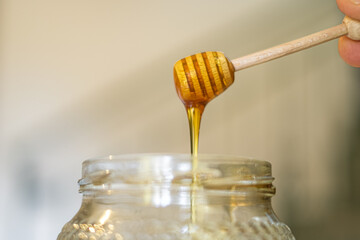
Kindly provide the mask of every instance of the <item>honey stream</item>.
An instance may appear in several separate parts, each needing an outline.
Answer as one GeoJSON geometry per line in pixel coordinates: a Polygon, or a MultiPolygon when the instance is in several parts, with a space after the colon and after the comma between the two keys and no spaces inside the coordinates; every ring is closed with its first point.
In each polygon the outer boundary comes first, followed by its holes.
{"type": "Polygon", "coordinates": [[[197,172],[198,168],[198,154],[199,140],[200,126],[202,114],[204,110],[205,106],[204,104],[198,104],[194,106],[186,106],[187,114],[189,123],[190,135],[191,152],[192,158],[192,172],[193,172],[191,188],[191,220],[192,224],[196,224],[196,192],[198,188],[198,176],[197,172]]]}

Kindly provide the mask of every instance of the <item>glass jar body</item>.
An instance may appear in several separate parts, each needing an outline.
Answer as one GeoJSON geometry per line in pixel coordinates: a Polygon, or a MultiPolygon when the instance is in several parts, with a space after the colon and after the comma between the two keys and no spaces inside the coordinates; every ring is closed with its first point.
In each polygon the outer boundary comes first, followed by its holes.
{"type": "Polygon", "coordinates": [[[79,211],[72,220],[67,223],[59,235],[57,240],[98,239],[119,240],[152,239],[163,240],[167,239],[176,240],[214,239],[218,240],[233,239],[295,239],[287,226],[279,221],[271,206],[271,198],[276,189],[272,186],[271,168],[270,164],[266,162],[224,156],[200,157],[197,169],[193,170],[191,157],[183,155],[138,155],[136,156],[119,157],[108,160],[98,160],[85,162],[83,166],[83,177],[80,181],[80,191],[84,194],[82,205],[79,211]]]}

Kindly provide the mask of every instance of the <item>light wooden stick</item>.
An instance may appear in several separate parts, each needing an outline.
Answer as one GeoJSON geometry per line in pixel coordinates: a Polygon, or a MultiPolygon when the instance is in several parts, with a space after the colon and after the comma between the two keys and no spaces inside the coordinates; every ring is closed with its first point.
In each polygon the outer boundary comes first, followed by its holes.
{"type": "MultiPolygon", "coordinates": [[[[315,33],[277,46],[251,54],[235,59],[231,61],[236,71],[237,71],[266,62],[278,58],[312,47],[320,44],[346,35],[350,32],[360,32],[360,29],[354,30],[349,28],[354,25],[350,25],[354,20],[349,21],[348,17],[346,17],[343,23],[337,26],[315,33]]],[[[349,36],[352,38],[357,38],[349,36]]]]}

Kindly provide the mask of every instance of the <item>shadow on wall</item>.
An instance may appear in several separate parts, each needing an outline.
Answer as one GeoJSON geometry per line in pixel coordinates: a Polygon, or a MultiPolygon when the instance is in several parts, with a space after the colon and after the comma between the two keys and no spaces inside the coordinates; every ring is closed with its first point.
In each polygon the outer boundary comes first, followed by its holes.
{"type": "MultiPolygon", "coordinates": [[[[344,147],[344,151],[335,156],[337,163],[345,162],[346,169],[345,170],[346,174],[342,174],[335,169],[334,174],[330,175],[329,178],[335,178],[337,183],[331,190],[335,192],[337,196],[335,199],[327,199],[332,203],[330,208],[327,209],[327,217],[322,219],[320,222],[308,222],[300,221],[294,217],[292,219],[293,225],[293,229],[298,239],[314,239],[339,240],[337,239],[350,240],[359,239],[360,235],[358,229],[358,225],[360,221],[360,174],[359,176],[360,168],[360,111],[358,107],[353,109],[356,113],[354,114],[355,118],[353,122],[355,124],[347,129],[347,141],[348,145],[344,147]],[[338,179],[338,175],[343,176],[345,179],[338,179]]],[[[360,69],[357,69],[354,79],[360,79],[360,69]]],[[[360,106],[360,95],[357,95],[357,104],[354,105],[360,106]]],[[[360,82],[354,82],[358,85],[357,89],[360,89],[360,82]]],[[[291,210],[291,207],[287,209],[291,210]]]]}

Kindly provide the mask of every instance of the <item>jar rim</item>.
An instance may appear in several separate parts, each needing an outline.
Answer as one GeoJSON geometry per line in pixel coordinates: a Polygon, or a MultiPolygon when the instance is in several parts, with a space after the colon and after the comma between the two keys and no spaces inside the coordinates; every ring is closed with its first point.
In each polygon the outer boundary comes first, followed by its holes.
{"type": "MultiPolygon", "coordinates": [[[[187,160],[192,159],[192,155],[183,153],[132,153],[130,154],[123,154],[111,155],[86,159],[82,164],[82,166],[96,163],[110,161],[122,161],[137,160],[147,158],[155,158],[159,157],[161,158],[174,157],[181,160],[185,159],[187,160]]],[[[236,155],[220,154],[200,154],[196,157],[204,161],[213,161],[218,160],[220,157],[222,161],[238,163],[240,161],[246,162],[251,161],[258,164],[268,164],[271,166],[270,162],[250,157],[245,157],[236,155]]]]}
{"type": "Polygon", "coordinates": [[[92,188],[95,186],[101,186],[101,189],[118,188],[125,185],[164,185],[191,186],[195,175],[201,185],[213,189],[220,185],[243,186],[266,185],[271,184],[274,179],[272,175],[270,162],[232,155],[208,154],[201,154],[197,157],[198,163],[195,168],[192,164],[193,157],[189,154],[185,154],[163,153],[159,154],[155,153],[146,154],[136,154],[110,155],[106,157],[95,158],[89,159],[83,162],[82,179],[79,180],[80,190],[92,188]]]}

